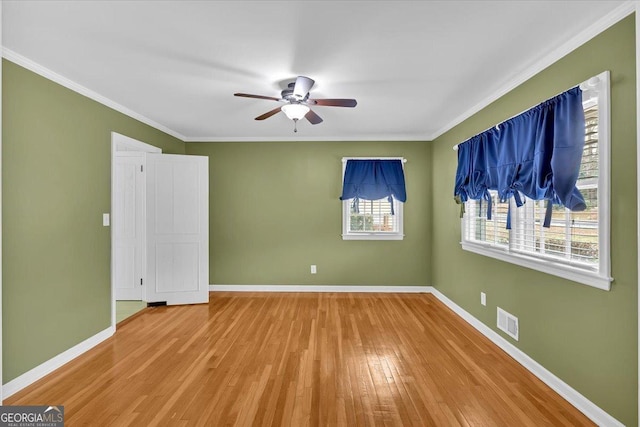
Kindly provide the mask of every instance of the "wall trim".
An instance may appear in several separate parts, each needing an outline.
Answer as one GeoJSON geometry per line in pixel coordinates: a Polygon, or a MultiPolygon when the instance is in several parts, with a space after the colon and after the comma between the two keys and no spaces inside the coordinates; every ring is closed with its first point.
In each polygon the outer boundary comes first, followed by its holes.
{"type": "Polygon", "coordinates": [[[359,292],[366,293],[431,293],[432,286],[363,286],[320,285],[216,285],[212,284],[208,286],[210,292],[230,291],[233,292],[350,292],[355,293],[359,292]]]}
{"type": "Polygon", "coordinates": [[[495,92],[458,116],[441,128],[429,135],[399,135],[382,137],[374,135],[363,136],[353,139],[341,137],[313,137],[257,138],[245,137],[227,138],[200,136],[187,137],[128,108],[63,76],[5,47],[2,47],[2,57],[78,93],[174,137],[179,139],[183,142],[258,142],[293,141],[410,141],[424,142],[432,141],[472,116],[557,61],[616,23],[636,11],[638,0],[628,0],[550,53],[537,60],[520,72],[511,77],[495,92]]]}
{"type": "Polygon", "coordinates": [[[112,336],[115,332],[115,328],[111,326],[63,352],[30,370],[14,379],[3,385],[3,396],[5,399],[37,381],[79,356],[91,349],[112,336]]]}
{"type": "Polygon", "coordinates": [[[73,81],[31,60],[5,47],[2,47],[2,57],[35,73],[93,100],[110,108],[172,136],[184,142],[185,136],[134,111],[108,98],[73,81]]]}
{"type": "Polygon", "coordinates": [[[576,390],[555,375],[500,335],[447,297],[435,288],[431,287],[431,292],[434,296],[468,323],[513,358],[544,383],[547,385],[599,426],[624,427],[624,425],[592,402],[576,390]]]}
{"type": "Polygon", "coordinates": [[[469,118],[522,84],[579,47],[632,13],[636,10],[636,1],[631,0],[622,4],[615,9],[551,52],[536,60],[520,72],[511,77],[500,87],[489,96],[478,103],[451,121],[443,127],[427,137],[430,141],[434,140],[443,134],[469,118]]]}

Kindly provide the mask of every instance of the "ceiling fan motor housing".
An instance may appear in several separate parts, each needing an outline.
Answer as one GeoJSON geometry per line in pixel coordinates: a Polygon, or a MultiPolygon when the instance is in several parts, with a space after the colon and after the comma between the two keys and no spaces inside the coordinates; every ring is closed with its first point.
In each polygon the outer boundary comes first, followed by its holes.
{"type": "Polygon", "coordinates": [[[304,98],[300,98],[294,95],[294,90],[295,82],[293,82],[288,84],[288,88],[281,91],[281,95],[282,99],[291,102],[304,102],[308,99],[309,95],[309,93],[306,94],[304,98]]]}

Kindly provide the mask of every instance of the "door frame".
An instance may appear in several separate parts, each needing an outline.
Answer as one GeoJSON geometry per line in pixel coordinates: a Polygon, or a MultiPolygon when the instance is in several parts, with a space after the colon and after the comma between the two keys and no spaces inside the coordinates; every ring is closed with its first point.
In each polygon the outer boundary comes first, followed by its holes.
{"type": "Polygon", "coordinates": [[[111,288],[111,327],[116,328],[116,306],[115,285],[114,262],[116,254],[115,235],[113,229],[113,225],[118,219],[115,214],[114,208],[115,204],[115,157],[118,152],[129,151],[152,153],[162,153],[161,149],[152,145],[140,141],[115,132],[111,132],[111,222],[111,228],[110,232],[111,244],[110,276],[111,288]]]}

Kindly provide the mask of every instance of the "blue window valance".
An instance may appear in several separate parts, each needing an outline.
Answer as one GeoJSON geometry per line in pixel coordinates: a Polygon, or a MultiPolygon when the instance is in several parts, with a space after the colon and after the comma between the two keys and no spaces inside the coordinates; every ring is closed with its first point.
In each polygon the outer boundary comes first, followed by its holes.
{"type": "Polygon", "coordinates": [[[387,160],[381,159],[369,159],[365,160],[357,159],[351,159],[346,162],[341,200],[355,199],[354,200],[357,207],[357,199],[372,200],[377,200],[387,197],[391,203],[394,198],[401,202],[406,202],[406,194],[405,181],[402,163],[400,159],[387,160]]]}
{"type": "MultiPolygon", "coordinates": [[[[580,211],[586,208],[584,198],[576,187],[583,152],[585,133],[585,122],[582,101],[582,92],[579,87],[575,87],[528,110],[458,145],[458,164],[455,183],[454,196],[458,203],[463,203],[470,199],[488,201],[488,219],[490,219],[491,199],[488,190],[496,190],[500,201],[504,202],[513,197],[517,206],[523,205],[523,195],[534,200],[547,200],[547,214],[544,225],[549,227],[552,204],[561,204],[573,211],[580,211]]],[[[510,227],[510,214],[507,223],[510,227]]]]}

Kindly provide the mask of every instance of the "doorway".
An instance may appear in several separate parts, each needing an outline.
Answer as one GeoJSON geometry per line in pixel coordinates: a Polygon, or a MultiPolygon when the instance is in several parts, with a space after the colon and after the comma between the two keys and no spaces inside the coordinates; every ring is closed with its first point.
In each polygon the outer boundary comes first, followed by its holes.
{"type": "Polygon", "coordinates": [[[159,148],[120,134],[112,132],[112,141],[111,162],[112,168],[111,191],[111,262],[112,326],[115,327],[118,322],[132,315],[146,307],[145,288],[143,284],[144,271],[146,263],[145,232],[145,217],[146,213],[145,198],[146,179],[143,172],[146,162],[146,153],[162,153],[159,148]]]}
{"type": "Polygon", "coordinates": [[[112,326],[116,327],[117,318],[116,309],[118,299],[168,305],[208,303],[209,297],[209,190],[208,157],[170,154],[162,154],[159,148],[116,133],[112,133],[111,217],[111,276],[112,326]]]}

